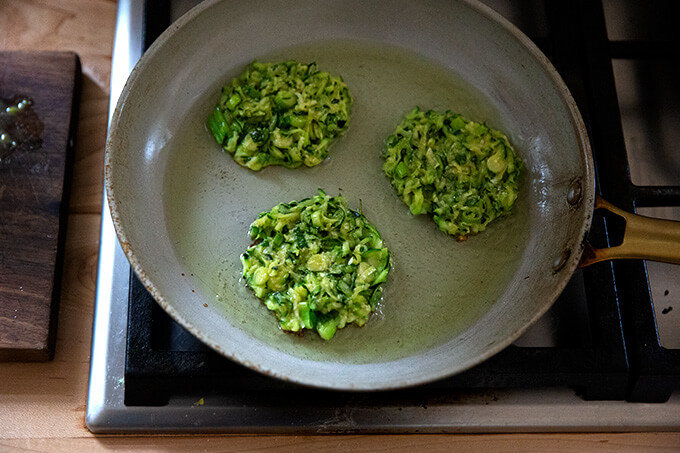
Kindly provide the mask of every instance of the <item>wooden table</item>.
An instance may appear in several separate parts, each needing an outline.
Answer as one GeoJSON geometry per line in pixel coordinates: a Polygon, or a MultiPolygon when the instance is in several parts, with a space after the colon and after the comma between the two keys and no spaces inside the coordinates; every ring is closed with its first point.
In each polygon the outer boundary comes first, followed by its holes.
{"type": "Polygon", "coordinates": [[[566,434],[428,435],[322,436],[94,436],[84,426],[85,417],[103,179],[103,158],[109,102],[109,79],[117,3],[113,0],[0,0],[0,50],[73,50],[81,57],[83,74],[79,122],[74,165],[55,360],[47,363],[0,363],[0,450],[39,451],[161,450],[174,451],[217,449],[224,451],[301,450],[381,451],[415,450],[450,451],[456,449],[468,451],[570,451],[589,450],[612,451],[680,451],[680,433],[566,434]]]}

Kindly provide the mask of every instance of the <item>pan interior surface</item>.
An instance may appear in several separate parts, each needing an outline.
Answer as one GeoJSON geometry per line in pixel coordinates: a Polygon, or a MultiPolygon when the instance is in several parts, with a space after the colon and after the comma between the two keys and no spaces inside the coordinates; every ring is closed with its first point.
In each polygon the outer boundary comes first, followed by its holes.
{"type": "Polygon", "coordinates": [[[192,110],[170,147],[164,199],[170,238],[189,272],[202,280],[201,291],[226,318],[238,323],[255,338],[271,342],[283,352],[315,360],[362,363],[394,360],[438,345],[467,329],[499,298],[513,276],[525,247],[527,211],[503,220],[484,234],[460,244],[439,230],[430,218],[412,216],[382,173],[381,153],[386,138],[414,105],[441,110],[459,107],[470,117],[485,118],[492,116],[492,108],[476,101],[481,95],[445,70],[402,50],[351,42],[333,42],[287,49],[266,59],[277,62],[286,57],[302,61],[316,61],[324,69],[343,76],[355,98],[350,129],[332,149],[326,162],[316,167],[291,170],[273,166],[257,173],[238,167],[229,156],[219,152],[202,123],[214,103],[214,93],[192,110]],[[241,265],[238,257],[249,246],[248,227],[260,212],[271,209],[274,204],[313,196],[319,187],[330,194],[343,193],[354,209],[360,209],[378,228],[393,254],[394,264],[379,311],[364,328],[351,327],[340,331],[332,341],[324,342],[316,334],[288,335],[279,331],[275,319],[240,281],[241,265]]]}
{"type": "Polygon", "coordinates": [[[213,348],[257,370],[297,382],[329,388],[358,389],[393,388],[425,382],[457,372],[483,360],[511,342],[554,301],[574,268],[573,258],[558,272],[553,263],[566,251],[577,255],[589,214],[587,202],[575,210],[565,202],[571,182],[581,178],[587,197],[591,177],[588,156],[570,99],[544,65],[511,31],[466,2],[398,2],[400,6],[354,2],[258,2],[257,9],[226,1],[214,2],[193,12],[159,40],[135,70],[117,108],[107,150],[107,186],[118,231],[132,265],[157,300],[173,317],[213,348]],[[364,327],[345,327],[329,342],[309,333],[301,336],[282,333],[274,317],[242,282],[239,256],[249,246],[248,227],[258,214],[280,203],[313,196],[317,189],[342,194],[378,228],[395,261],[378,309],[364,327]],[[382,173],[380,156],[386,138],[411,108],[450,110],[505,132],[527,165],[520,196],[511,216],[492,223],[488,230],[461,243],[439,231],[431,218],[412,216],[382,173]],[[223,85],[253,61],[316,61],[321,69],[343,77],[354,98],[349,130],[330,148],[329,158],[317,167],[291,170],[273,166],[256,173],[241,167],[221,150],[203,124],[223,85]],[[267,32],[253,25],[263,17],[258,11],[272,11],[267,32]],[[223,17],[240,18],[225,27],[223,17]]]}

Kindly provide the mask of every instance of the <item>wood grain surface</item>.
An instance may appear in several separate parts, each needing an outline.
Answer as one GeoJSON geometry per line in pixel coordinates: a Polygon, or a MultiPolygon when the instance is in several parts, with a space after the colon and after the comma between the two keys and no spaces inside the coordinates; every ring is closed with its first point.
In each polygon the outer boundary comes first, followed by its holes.
{"type": "Polygon", "coordinates": [[[84,74],[74,163],[55,358],[48,363],[0,363],[0,451],[70,452],[75,451],[250,451],[382,451],[563,452],[603,451],[618,452],[645,452],[680,451],[680,433],[528,434],[466,435],[280,436],[94,436],[83,426],[86,404],[103,175],[103,158],[108,110],[110,64],[117,3],[107,0],[0,0],[0,50],[67,50],[77,52],[81,59],[84,74]]]}
{"type": "Polygon", "coordinates": [[[74,52],[0,51],[0,98],[7,107],[0,112],[1,117],[0,125],[7,140],[0,151],[0,360],[48,360],[53,357],[67,214],[68,198],[71,178],[72,152],[77,116],[80,74],[80,61],[74,52]],[[7,113],[6,108],[18,108],[15,114],[7,113]]]}

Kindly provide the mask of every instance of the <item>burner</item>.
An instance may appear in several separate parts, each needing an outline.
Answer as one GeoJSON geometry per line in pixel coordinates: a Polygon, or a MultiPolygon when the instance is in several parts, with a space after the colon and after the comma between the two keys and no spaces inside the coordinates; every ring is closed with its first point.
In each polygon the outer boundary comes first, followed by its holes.
{"type": "MultiPolygon", "coordinates": [[[[672,301],[660,308],[673,287],[655,277],[663,272],[676,277],[678,267],[636,260],[599,263],[577,271],[552,308],[513,345],[468,372],[414,388],[385,392],[341,392],[317,390],[274,379],[248,369],[213,352],[171,319],[156,303],[133,273],[116,242],[105,202],[87,426],[95,432],[146,431],[257,432],[412,432],[491,431],[563,429],[596,430],[680,426],[680,394],[680,354],[676,329],[660,339],[657,317],[673,313],[672,301]],[[656,402],[665,404],[639,406],[634,402],[656,402]],[[521,421],[516,415],[523,408],[521,421]],[[635,404],[636,411],[625,410],[635,404]]],[[[633,122],[619,102],[629,103],[621,74],[633,61],[677,58],[677,36],[651,42],[636,36],[634,41],[610,37],[628,20],[621,11],[645,18],[636,2],[621,2],[626,8],[613,8],[609,3],[554,1],[514,2],[488,0],[489,4],[525,31],[554,64],[568,86],[586,122],[595,161],[598,190],[603,197],[625,210],[680,205],[680,188],[672,177],[659,185],[645,179],[650,171],[631,183],[629,161],[635,140],[624,127],[633,122]]],[[[131,0],[119,2],[119,18],[127,12],[141,48],[130,48],[132,63],[175,18],[197,2],[191,0],[135,2],[131,0]]],[[[626,224],[616,215],[596,212],[588,240],[598,248],[620,244],[626,224]]],[[[672,175],[679,171],[663,168],[672,175]]]]}

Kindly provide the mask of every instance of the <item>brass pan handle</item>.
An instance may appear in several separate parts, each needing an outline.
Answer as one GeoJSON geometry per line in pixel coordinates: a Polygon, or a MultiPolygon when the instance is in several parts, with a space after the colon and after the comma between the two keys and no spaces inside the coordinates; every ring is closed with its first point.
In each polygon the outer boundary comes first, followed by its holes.
{"type": "Polygon", "coordinates": [[[618,246],[601,249],[595,248],[587,242],[578,267],[584,267],[602,261],[616,259],[642,259],[680,264],[680,222],[668,220],[651,218],[626,212],[616,207],[598,196],[595,202],[595,209],[605,209],[623,218],[626,222],[623,242],[618,246]]]}

